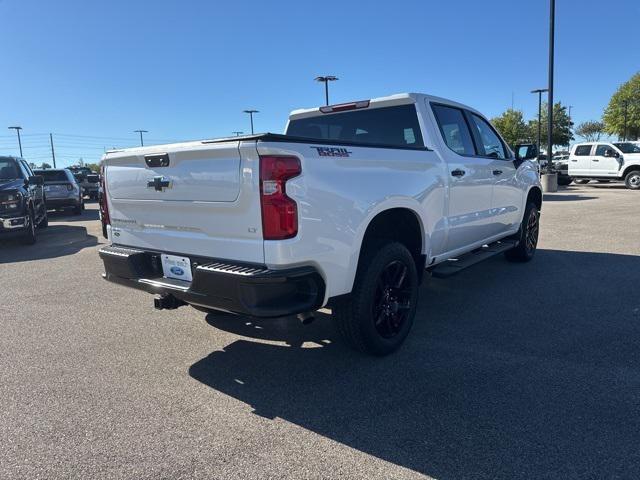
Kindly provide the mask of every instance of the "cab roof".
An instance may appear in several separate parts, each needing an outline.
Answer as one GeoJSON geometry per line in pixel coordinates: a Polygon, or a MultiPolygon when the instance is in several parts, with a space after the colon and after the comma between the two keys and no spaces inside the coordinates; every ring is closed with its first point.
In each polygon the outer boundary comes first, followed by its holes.
{"type": "Polygon", "coordinates": [[[363,104],[368,101],[367,107],[359,107],[368,109],[420,103],[426,101],[445,104],[466,109],[483,116],[480,112],[466,105],[441,97],[420,93],[400,93],[388,96],[375,98],[368,100],[361,100],[332,105],[325,107],[318,107],[294,110],[290,113],[289,120],[293,120],[323,115],[330,114],[336,114],[347,109],[340,107],[344,107],[354,104],[363,104]],[[334,111],[329,111],[329,107],[335,109],[334,111]]]}

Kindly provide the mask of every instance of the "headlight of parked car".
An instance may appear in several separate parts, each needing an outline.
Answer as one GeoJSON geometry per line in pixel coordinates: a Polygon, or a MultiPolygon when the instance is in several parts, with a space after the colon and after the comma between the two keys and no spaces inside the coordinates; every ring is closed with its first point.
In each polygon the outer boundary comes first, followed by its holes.
{"type": "Polygon", "coordinates": [[[8,193],[0,194],[0,211],[7,213],[11,213],[20,211],[22,200],[22,195],[18,192],[13,193],[8,193]]]}

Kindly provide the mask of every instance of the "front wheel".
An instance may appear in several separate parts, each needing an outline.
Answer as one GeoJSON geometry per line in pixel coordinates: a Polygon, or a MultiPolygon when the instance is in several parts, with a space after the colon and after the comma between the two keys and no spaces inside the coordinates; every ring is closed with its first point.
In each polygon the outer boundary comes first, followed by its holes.
{"type": "Polygon", "coordinates": [[[640,190],[640,170],[634,170],[630,172],[625,176],[625,184],[627,188],[634,190],[640,190]]]}
{"type": "Polygon", "coordinates": [[[520,262],[527,262],[531,260],[535,253],[537,246],[539,231],[539,211],[535,203],[529,202],[526,207],[519,233],[517,234],[518,241],[518,245],[504,254],[509,261],[520,262]]]}
{"type": "Polygon", "coordinates": [[[364,252],[359,265],[352,293],[346,298],[339,301],[332,309],[342,336],[351,347],[366,353],[381,356],[392,353],[404,342],[412,326],[416,310],[418,294],[418,276],[415,261],[408,249],[402,243],[392,242],[373,247],[364,252]]]}
{"type": "Polygon", "coordinates": [[[33,211],[29,210],[29,213],[26,218],[27,224],[25,227],[25,231],[21,239],[22,243],[26,245],[32,245],[36,243],[36,230],[35,219],[33,211]]]}

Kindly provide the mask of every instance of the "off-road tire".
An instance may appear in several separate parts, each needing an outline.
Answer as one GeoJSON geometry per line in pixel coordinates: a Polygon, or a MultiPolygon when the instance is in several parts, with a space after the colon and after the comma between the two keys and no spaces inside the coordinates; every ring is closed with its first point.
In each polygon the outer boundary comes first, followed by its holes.
{"type": "Polygon", "coordinates": [[[521,225],[517,235],[518,245],[512,249],[505,252],[505,256],[509,261],[516,262],[529,262],[533,257],[537,247],[539,228],[539,221],[540,215],[537,207],[533,202],[529,202],[526,207],[521,225]]]}
{"type": "Polygon", "coordinates": [[[414,320],[417,304],[419,283],[415,260],[407,248],[399,242],[386,242],[373,245],[363,252],[351,294],[340,299],[333,307],[333,314],[341,335],[350,346],[362,352],[379,356],[387,355],[398,349],[407,337],[414,320]],[[397,271],[397,277],[393,276],[393,271],[397,271]],[[391,286],[398,285],[398,289],[391,286]]]}

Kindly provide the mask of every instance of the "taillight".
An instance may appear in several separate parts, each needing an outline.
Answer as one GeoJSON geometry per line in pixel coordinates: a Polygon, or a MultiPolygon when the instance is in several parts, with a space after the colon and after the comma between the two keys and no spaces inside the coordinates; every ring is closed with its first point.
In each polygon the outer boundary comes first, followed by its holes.
{"type": "Polygon", "coordinates": [[[100,202],[101,216],[103,227],[103,232],[106,238],[106,225],[110,225],[110,219],[109,214],[107,197],[106,180],[106,175],[105,162],[100,167],[100,185],[101,189],[100,202]]]}
{"type": "Polygon", "coordinates": [[[293,156],[260,156],[260,192],[262,216],[263,238],[267,240],[280,240],[295,237],[298,229],[297,203],[286,195],[286,181],[301,174],[300,160],[293,156]]]}
{"type": "Polygon", "coordinates": [[[71,184],[67,184],[67,190],[69,191],[73,191],[73,186],[71,184]]]}

